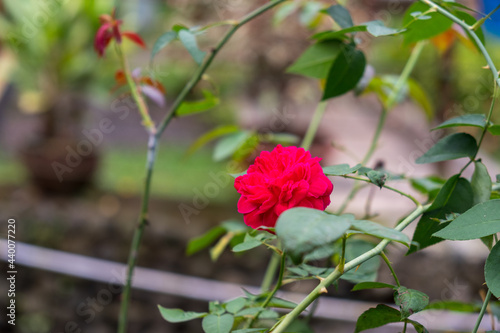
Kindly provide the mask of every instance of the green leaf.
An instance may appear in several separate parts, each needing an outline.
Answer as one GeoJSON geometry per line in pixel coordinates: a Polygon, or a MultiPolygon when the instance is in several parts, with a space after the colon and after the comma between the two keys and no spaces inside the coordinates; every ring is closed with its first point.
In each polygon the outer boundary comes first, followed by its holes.
{"type": "MultiPolygon", "coordinates": [[[[349,271],[344,273],[341,277],[341,279],[349,281],[353,283],[358,283],[368,281],[374,281],[377,279],[377,275],[378,269],[380,265],[380,260],[378,256],[375,256],[361,264],[360,266],[349,271]]],[[[349,239],[346,243],[346,249],[345,253],[346,263],[365,253],[371,250],[375,246],[371,243],[360,239],[349,239]]]]}
{"type": "Polygon", "coordinates": [[[234,252],[243,252],[252,249],[261,245],[263,245],[261,241],[247,234],[245,237],[244,242],[237,245],[231,250],[234,252]]]}
{"type": "Polygon", "coordinates": [[[432,129],[433,130],[452,127],[466,126],[470,126],[475,127],[484,128],[486,124],[486,117],[482,114],[468,114],[460,116],[449,119],[442,123],[438,126],[432,129]]]}
{"type": "Polygon", "coordinates": [[[409,95],[424,111],[426,115],[428,120],[433,119],[434,115],[434,110],[429,98],[426,92],[418,82],[410,78],[407,81],[408,91],[409,95]]]}
{"type": "Polygon", "coordinates": [[[239,317],[244,316],[254,316],[263,311],[265,309],[261,307],[251,307],[242,310],[235,315],[239,317]]]}
{"type": "Polygon", "coordinates": [[[369,329],[380,327],[390,323],[400,322],[401,312],[393,308],[383,304],[379,304],[375,308],[371,308],[363,313],[358,319],[356,324],[355,333],[357,333],[369,329]]]}
{"type": "Polygon", "coordinates": [[[366,175],[370,180],[373,184],[377,185],[380,189],[384,186],[387,179],[387,175],[385,172],[377,170],[371,170],[367,172],[366,175]]]}
{"type": "Polygon", "coordinates": [[[217,226],[204,233],[204,234],[189,241],[186,251],[186,255],[191,255],[209,246],[225,233],[225,229],[221,226],[217,226]]]}
{"type": "Polygon", "coordinates": [[[435,237],[438,237],[451,240],[465,240],[476,239],[500,232],[500,199],[497,199],[484,202],[476,205],[459,216],[455,220],[448,224],[445,228],[434,234],[435,237]]]}
{"type": "Polygon", "coordinates": [[[262,332],[262,333],[267,331],[269,329],[267,328],[252,328],[248,329],[245,329],[233,330],[232,333],[251,333],[262,332]]]}
{"type": "Polygon", "coordinates": [[[314,332],[311,328],[308,323],[309,321],[306,317],[304,320],[296,319],[290,324],[286,330],[287,333],[314,333],[314,332]]]}
{"type": "Polygon", "coordinates": [[[366,64],[366,60],[363,52],[352,46],[345,46],[330,68],[326,81],[322,100],[324,100],[341,95],[356,87],[357,84],[363,75],[366,64]]]}
{"type": "Polygon", "coordinates": [[[203,317],[207,315],[207,313],[203,312],[204,313],[194,312],[186,312],[181,309],[171,309],[165,308],[159,305],[158,306],[159,310],[162,317],[167,321],[173,323],[177,323],[182,322],[189,321],[194,319],[203,317]]]}
{"type": "Polygon", "coordinates": [[[210,257],[213,262],[217,261],[220,256],[224,251],[235,235],[236,234],[232,232],[228,232],[222,237],[219,240],[210,250],[210,257]]]}
{"type": "Polygon", "coordinates": [[[417,290],[411,289],[401,286],[395,292],[395,299],[396,305],[400,307],[401,313],[401,321],[407,318],[413,314],[422,311],[429,303],[429,297],[424,293],[417,290]]]}
{"type": "Polygon", "coordinates": [[[492,246],[493,248],[494,242],[494,236],[492,235],[488,235],[490,236],[481,237],[481,240],[484,245],[491,251],[492,246]]]}
{"type": "Polygon", "coordinates": [[[225,303],[225,309],[230,313],[234,314],[238,312],[244,308],[247,303],[246,299],[242,297],[239,297],[237,298],[225,303]]]}
{"type": "Polygon", "coordinates": [[[487,169],[485,165],[479,161],[475,161],[475,170],[472,177],[471,182],[473,193],[474,201],[474,205],[487,201],[490,199],[492,187],[492,182],[487,169]]]}
{"type": "Polygon", "coordinates": [[[220,126],[206,133],[201,136],[188,148],[187,155],[190,155],[211,141],[222,136],[228,135],[228,134],[236,132],[239,130],[238,126],[232,125],[228,125],[224,126],[220,126]]]}
{"type": "Polygon", "coordinates": [[[336,165],[323,167],[323,171],[325,175],[330,176],[341,176],[354,173],[360,168],[363,166],[361,164],[357,164],[357,165],[351,168],[348,164],[338,164],[340,165],[336,165]]]}
{"type": "Polygon", "coordinates": [[[444,239],[435,236],[434,238],[433,234],[444,228],[448,223],[441,223],[436,221],[436,219],[445,219],[447,214],[456,213],[460,214],[472,207],[472,189],[469,182],[463,178],[459,178],[459,175],[454,175],[444,184],[430,208],[423,214],[416,227],[412,241],[412,244],[407,254],[410,254],[417,251],[440,242],[444,239]]]}
{"type": "Polygon", "coordinates": [[[488,127],[488,132],[489,130],[490,134],[497,136],[500,136],[500,125],[493,125],[488,127]]]}
{"type": "Polygon", "coordinates": [[[284,211],[280,216],[276,224],[276,233],[283,242],[283,246],[288,252],[296,255],[306,253],[314,249],[331,243],[340,238],[350,228],[350,223],[348,219],[326,213],[316,209],[301,207],[296,207],[284,211]]]}
{"type": "Polygon", "coordinates": [[[397,29],[386,27],[382,21],[378,20],[375,21],[371,21],[358,25],[336,31],[324,31],[316,34],[311,37],[317,41],[336,40],[341,40],[349,38],[346,35],[349,33],[354,33],[364,31],[368,31],[371,35],[375,37],[395,35],[399,34],[405,31],[404,29],[397,29]]]}
{"type": "Polygon", "coordinates": [[[316,40],[319,41],[336,40],[340,40],[345,39],[347,38],[346,34],[356,32],[366,31],[367,29],[366,25],[357,25],[359,26],[355,26],[348,28],[336,31],[326,31],[320,32],[312,36],[311,38],[316,40]]]}
{"type": "Polygon", "coordinates": [[[294,309],[297,305],[296,303],[282,299],[277,297],[272,297],[268,305],[268,307],[281,308],[290,309],[294,309]]]}
{"type": "Polygon", "coordinates": [[[221,139],[216,145],[214,150],[213,159],[216,161],[220,161],[230,157],[231,156],[252,136],[252,133],[245,131],[240,131],[235,133],[228,135],[221,139]]]}
{"type": "Polygon", "coordinates": [[[445,182],[445,180],[435,176],[432,176],[424,178],[417,178],[411,179],[411,184],[413,188],[422,193],[428,195],[430,201],[434,200],[434,199],[439,192],[445,182]]]}
{"type": "Polygon", "coordinates": [[[424,154],[416,160],[416,164],[421,164],[432,163],[461,158],[466,157],[473,158],[477,150],[477,144],[475,139],[470,134],[464,133],[455,133],[441,139],[424,154]]]}
{"type": "Polygon", "coordinates": [[[165,47],[172,41],[177,38],[177,32],[173,31],[170,31],[163,34],[158,38],[153,47],[151,54],[151,62],[155,56],[159,51],[165,47]]]}
{"type": "Polygon", "coordinates": [[[244,233],[250,230],[251,229],[242,222],[243,221],[237,220],[226,220],[221,223],[221,225],[225,230],[229,232],[240,233],[244,233]]]}
{"type": "Polygon", "coordinates": [[[485,277],[486,283],[488,287],[491,291],[495,297],[500,298],[500,242],[497,242],[495,246],[492,249],[490,253],[487,258],[485,266],[485,277]]]}
{"type": "Polygon", "coordinates": [[[287,72],[322,79],[327,77],[330,68],[335,60],[341,52],[340,42],[336,41],[329,41],[325,42],[317,43],[311,46],[300,56],[298,60],[287,69],[287,72]]]}
{"type": "Polygon", "coordinates": [[[198,47],[196,39],[196,36],[190,31],[186,29],[181,29],[178,33],[178,37],[184,46],[188,51],[197,64],[201,64],[205,56],[206,52],[201,51],[198,47]]]}
{"type": "Polygon", "coordinates": [[[220,316],[212,314],[208,314],[203,320],[202,323],[202,327],[205,333],[230,333],[234,322],[234,317],[230,314],[224,314],[220,316]]]}
{"type": "Polygon", "coordinates": [[[481,307],[474,304],[466,303],[451,300],[449,301],[438,301],[432,302],[424,309],[429,310],[444,310],[458,312],[479,312],[481,307]]]}
{"type": "Polygon", "coordinates": [[[353,227],[361,231],[365,234],[377,237],[382,239],[386,238],[403,244],[409,246],[410,241],[409,237],[401,232],[391,228],[386,227],[374,222],[366,220],[353,220],[351,222],[353,227]]]}
{"type": "Polygon", "coordinates": [[[286,133],[267,133],[262,139],[262,141],[285,145],[297,145],[300,141],[300,137],[294,134],[286,133]]]}
{"type": "Polygon", "coordinates": [[[421,324],[413,320],[408,320],[408,322],[412,324],[417,332],[418,333],[429,333],[427,329],[421,324]]]}
{"type": "Polygon", "coordinates": [[[353,25],[352,17],[347,9],[341,5],[334,5],[326,9],[326,13],[343,29],[352,27],[353,25]]]}
{"type": "Polygon", "coordinates": [[[373,289],[388,288],[393,289],[397,288],[396,286],[384,283],[378,282],[362,282],[357,284],[350,290],[352,291],[356,291],[369,289],[373,289]]]}
{"type": "Polygon", "coordinates": [[[382,21],[378,20],[374,21],[371,21],[363,24],[366,26],[366,31],[370,33],[373,37],[387,36],[400,34],[400,33],[405,31],[404,29],[400,29],[390,28],[386,26],[385,25],[382,21]]]}
{"type": "Polygon", "coordinates": [[[404,16],[402,25],[408,28],[404,35],[405,43],[409,44],[428,39],[438,35],[444,32],[450,28],[452,24],[452,21],[439,13],[435,12],[425,14],[430,18],[426,20],[415,19],[415,17],[411,14],[419,12],[424,13],[431,8],[427,5],[419,2],[416,2],[407,9],[404,16]]]}
{"type": "Polygon", "coordinates": [[[185,116],[199,113],[210,110],[216,106],[220,103],[220,99],[212,94],[209,90],[203,90],[204,99],[197,101],[184,101],[176,112],[176,116],[185,116]]]}

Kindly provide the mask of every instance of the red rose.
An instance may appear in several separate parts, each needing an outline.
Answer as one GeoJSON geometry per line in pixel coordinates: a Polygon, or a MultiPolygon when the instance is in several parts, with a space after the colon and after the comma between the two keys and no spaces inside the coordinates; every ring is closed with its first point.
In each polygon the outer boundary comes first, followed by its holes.
{"type": "Polygon", "coordinates": [[[279,145],[271,152],[264,151],[256,159],[254,164],[248,168],[247,174],[237,177],[234,186],[241,195],[238,204],[238,212],[244,214],[244,223],[255,229],[262,227],[274,227],[280,214],[287,209],[295,207],[308,207],[323,210],[330,204],[330,195],[333,189],[333,184],[324,174],[319,162],[321,158],[312,158],[309,152],[297,147],[283,147],[279,145]]]}

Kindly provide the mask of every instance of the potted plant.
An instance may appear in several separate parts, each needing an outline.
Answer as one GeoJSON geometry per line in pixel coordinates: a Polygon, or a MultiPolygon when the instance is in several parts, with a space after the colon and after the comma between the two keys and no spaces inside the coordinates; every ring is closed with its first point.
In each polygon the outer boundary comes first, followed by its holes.
{"type": "Polygon", "coordinates": [[[89,184],[97,167],[98,157],[95,145],[90,145],[84,140],[81,126],[89,107],[88,96],[89,84],[93,82],[95,71],[92,65],[95,56],[92,50],[93,32],[99,24],[96,13],[106,10],[103,5],[93,1],[67,1],[53,0],[40,2],[33,0],[21,1],[5,0],[4,5],[4,12],[0,14],[1,39],[3,44],[8,46],[17,62],[11,78],[18,93],[18,105],[21,110],[40,118],[39,129],[29,138],[19,154],[34,185],[46,192],[70,193],[76,191],[89,184]]]}

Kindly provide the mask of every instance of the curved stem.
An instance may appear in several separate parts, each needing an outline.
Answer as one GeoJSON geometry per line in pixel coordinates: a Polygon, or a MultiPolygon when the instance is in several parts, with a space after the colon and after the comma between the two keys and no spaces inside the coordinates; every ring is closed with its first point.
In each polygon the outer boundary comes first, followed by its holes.
{"type": "Polygon", "coordinates": [[[149,199],[151,182],[156,155],[157,145],[157,139],[154,133],[151,131],[149,138],[146,171],[146,175],[144,182],[143,194],[139,221],[134,233],[127,264],[127,275],[124,290],[122,295],[118,325],[118,333],[125,333],[127,325],[128,308],[131,296],[131,289],[134,269],[136,264],[139,248],[141,243],[145,228],[148,222],[149,199]]]}
{"type": "Polygon", "coordinates": [[[472,332],[473,333],[477,333],[483,317],[485,313],[490,299],[492,294],[490,289],[489,291],[489,288],[485,298],[483,302],[483,304],[478,317],[474,328],[472,332]]]}
{"type": "MultiPolygon", "coordinates": [[[[283,333],[289,325],[316,299],[321,295],[323,290],[334,282],[339,279],[342,274],[337,267],[334,272],[333,272],[320,282],[313,291],[306,296],[291,312],[286,315],[278,325],[269,332],[275,333],[283,333]]],[[[356,267],[371,258],[381,253],[390,242],[388,239],[383,239],[377,246],[348,262],[344,267],[344,271],[346,272],[356,267]]],[[[425,206],[420,205],[399,224],[395,229],[396,230],[400,231],[407,227],[413,221],[430,207],[430,204],[425,206]]]]}
{"type": "MultiPolygon", "coordinates": [[[[418,206],[420,205],[420,202],[414,197],[409,194],[406,193],[392,187],[385,185],[382,186],[382,187],[389,190],[397,193],[408,198],[418,206]]],[[[360,177],[345,175],[341,176],[348,179],[351,179],[368,183],[370,183],[376,186],[376,185],[372,183],[369,179],[365,179],[360,177]]]]}
{"type": "Polygon", "coordinates": [[[500,81],[499,74],[489,54],[474,30],[474,26],[471,26],[466,23],[452,14],[442,7],[430,0],[419,0],[419,1],[428,5],[436,9],[440,13],[448,18],[465,29],[470,35],[474,40],[480,51],[487,62],[489,68],[493,75],[494,80],[495,80],[497,85],[500,85],[500,81]]]}
{"type": "Polygon", "coordinates": [[[266,11],[287,0],[276,0],[261,7],[246,16],[238,22],[229,30],[216,47],[204,61],[178,96],[170,110],[162,121],[157,129],[154,124],[149,115],[146,104],[137,89],[135,82],[132,77],[120,45],[118,44],[116,49],[121,62],[129,86],[134,100],[138,106],[141,115],[143,119],[143,123],[148,130],[149,134],[148,151],[141,209],[138,225],[134,233],[127,264],[128,268],[127,276],[123,293],[122,298],[118,323],[118,333],[125,333],[126,331],[128,310],[134,269],[137,261],[137,257],[144,231],[148,219],[149,201],[151,182],[156,156],[156,152],[159,138],[175,115],[175,113],[191,90],[200,79],[218,52],[225,44],[235,32],[240,27],[266,11]]]}
{"type": "Polygon", "coordinates": [[[486,123],[484,128],[481,134],[480,138],[478,142],[478,147],[473,159],[475,159],[478,153],[483,140],[488,128],[489,127],[493,112],[497,94],[498,90],[498,85],[497,87],[496,82],[495,80],[493,96],[490,106],[489,111],[486,118],[486,123]]]}
{"type": "Polygon", "coordinates": [[[344,274],[345,260],[346,244],[347,240],[347,236],[345,233],[342,239],[342,249],[340,261],[339,265],[339,271],[344,274]]]}
{"type": "Polygon", "coordinates": [[[175,100],[169,111],[158,127],[158,137],[162,134],[170,122],[175,116],[178,109],[186,97],[189,93],[199,81],[220,50],[240,27],[263,13],[279,4],[288,0],[276,0],[270,2],[247,15],[238,21],[233,22],[232,27],[223,37],[218,44],[205,58],[202,64],[198,68],[192,77],[175,100]]]}
{"type": "Polygon", "coordinates": [[[261,292],[265,292],[268,291],[271,285],[277,269],[278,269],[280,262],[280,255],[275,252],[272,252],[272,256],[266,269],[266,270],[261,286],[261,292]]]}
{"type": "Polygon", "coordinates": [[[314,113],[302,142],[301,147],[305,149],[305,150],[309,150],[312,143],[316,134],[327,106],[328,101],[321,101],[318,105],[314,113]]]}
{"type": "Polygon", "coordinates": [[[400,287],[401,287],[400,281],[399,280],[393,268],[391,263],[388,258],[383,251],[380,254],[380,255],[383,259],[387,265],[390,270],[393,277],[397,286],[400,287]]]}

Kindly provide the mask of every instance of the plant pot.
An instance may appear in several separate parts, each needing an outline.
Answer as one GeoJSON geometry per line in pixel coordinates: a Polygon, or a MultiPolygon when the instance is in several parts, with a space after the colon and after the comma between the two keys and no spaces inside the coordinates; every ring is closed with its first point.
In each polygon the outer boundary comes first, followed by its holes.
{"type": "Polygon", "coordinates": [[[94,145],[87,140],[83,140],[77,141],[73,139],[58,137],[31,144],[22,149],[20,153],[20,157],[28,173],[28,176],[32,184],[41,191],[48,194],[74,194],[80,192],[91,184],[98,166],[99,156],[94,145]]]}

